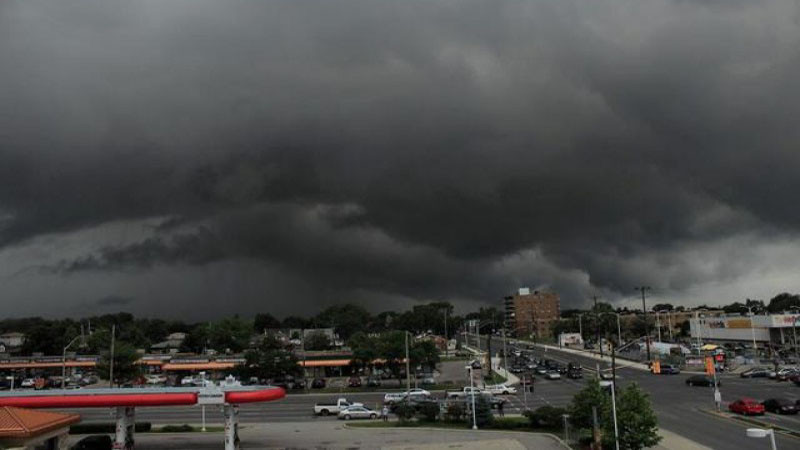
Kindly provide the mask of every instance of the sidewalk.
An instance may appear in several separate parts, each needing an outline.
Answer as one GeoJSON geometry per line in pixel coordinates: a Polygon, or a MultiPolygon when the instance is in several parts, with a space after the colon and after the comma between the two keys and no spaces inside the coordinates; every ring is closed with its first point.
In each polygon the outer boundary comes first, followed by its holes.
{"type": "Polygon", "coordinates": [[[659,435],[663,438],[660,444],[651,448],[658,450],[713,450],[709,447],[707,447],[670,431],[662,429],[659,429],[659,435]]]}

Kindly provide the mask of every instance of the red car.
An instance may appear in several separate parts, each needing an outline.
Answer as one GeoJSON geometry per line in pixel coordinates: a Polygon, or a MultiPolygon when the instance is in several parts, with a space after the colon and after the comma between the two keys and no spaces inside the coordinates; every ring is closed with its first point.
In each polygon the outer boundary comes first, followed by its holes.
{"type": "Polygon", "coordinates": [[[763,415],[765,411],[764,405],[760,404],[760,403],[753,399],[747,398],[743,398],[729,404],[729,410],[732,412],[745,415],[763,415]]]}

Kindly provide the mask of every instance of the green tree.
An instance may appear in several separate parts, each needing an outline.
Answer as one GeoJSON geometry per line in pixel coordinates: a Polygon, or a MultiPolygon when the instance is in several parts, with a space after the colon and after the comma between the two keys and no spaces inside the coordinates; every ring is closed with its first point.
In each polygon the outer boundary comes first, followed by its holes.
{"type": "MultiPolygon", "coordinates": [[[[113,362],[114,360],[113,371],[113,383],[117,385],[132,381],[136,378],[141,375],[141,367],[136,363],[140,356],[137,352],[134,346],[123,341],[116,341],[114,347],[113,362]]],[[[109,348],[102,356],[98,364],[97,369],[99,376],[104,377],[110,374],[111,353],[109,348]]]]}
{"type": "Polygon", "coordinates": [[[371,321],[371,316],[367,310],[361,306],[353,304],[345,304],[332,306],[327,308],[317,315],[314,321],[318,327],[332,327],[337,335],[345,341],[356,332],[364,329],[365,325],[371,321]]]}
{"type": "Polygon", "coordinates": [[[429,368],[434,368],[440,359],[439,355],[439,351],[434,342],[428,339],[423,340],[415,340],[410,345],[409,353],[410,361],[413,367],[420,365],[429,368]]]}
{"type": "Polygon", "coordinates": [[[315,332],[308,333],[305,338],[304,347],[307,350],[317,351],[322,350],[327,350],[331,348],[331,344],[330,340],[326,334],[320,331],[313,331],[315,332]]]}
{"type": "MultiPolygon", "coordinates": [[[[658,444],[662,439],[657,433],[658,429],[657,418],[653,410],[647,394],[635,383],[631,383],[616,397],[617,407],[617,419],[620,448],[634,450],[652,447],[658,444]]],[[[614,442],[614,427],[611,412],[604,409],[603,432],[604,447],[613,448],[614,442]]]]}
{"type": "Polygon", "coordinates": [[[593,425],[592,407],[595,407],[599,415],[608,408],[610,404],[610,395],[601,387],[597,378],[589,378],[585,387],[574,396],[569,407],[570,420],[576,427],[584,429],[591,429],[593,425]]]}
{"type": "Polygon", "coordinates": [[[209,330],[209,326],[204,323],[196,325],[190,329],[181,345],[180,351],[185,352],[201,354],[210,345],[209,330]]]}
{"type": "Polygon", "coordinates": [[[372,365],[373,361],[379,357],[377,346],[377,340],[369,336],[363,332],[357,332],[348,339],[348,344],[353,354],[353,360],[356,365],[363,367],[368,367],[372,365]]]}
{"type": "Polygon", "coordinates": [[[211,323],[208,328],[208,337],[211,347],[220,352],[239,352],[248,347],[252,336],[252,325],[251,323],[236,316],[227,318],[211,323]]]}
{"type": "Polygon", "coordinates": [[[280,341],[273,336],[269,335],[263,337],[258,345],[254,349],[248,350],[245,354],[245,364],[237,367],[237,374],[246,379],[252,377],[256,377],[260,379],[274,379],[281,376],[292,375],[298,375],[301,371],[297,358],[292,352],[284,348],[280,341]]]}
{"type": "Polygon", "coordinates": [[[276,329],[281,327],[281,322],[276,318],[270,314],[266,313],[261,314],[257,314],[254,319],[253,327],[255,332],[259,334],[263,333],[265,329],[276,329]]]}
{"type": "Polygon", "coordinates": [[[770,313],[781,313],[785,311],[789,311],[792,307],[796,307],[800,308],[800,295],[794,294],[794,295],[784,292],[774,297],[770,300],[767,308],[770,313]]]}

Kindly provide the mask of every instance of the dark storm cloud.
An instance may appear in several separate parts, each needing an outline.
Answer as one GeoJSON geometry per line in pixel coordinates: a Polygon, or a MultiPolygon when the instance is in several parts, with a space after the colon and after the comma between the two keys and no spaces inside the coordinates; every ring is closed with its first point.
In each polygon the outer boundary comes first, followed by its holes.
{"type": "Polygon", "coordinates": [[[618,296],[642,281],[677,293],[703,282],[728,280],[759,265],[720,264],[711,269],[688,257],[696,246],[707,248],[707,254],[730,255],[737,235],[768,244],[775,236],[794,237],[800,221],[800,211],[790,205],[798,189],[800,96],[800,13],[795,2],[607,1],[595,2],[269,2],[84,2],[78,6],[52,2],[3,2],[0,15],[0,246],[17,246],[43,235],[91,229],[112,221],[160,218],[161,224],[136,243],[110,243],[47,267],[60,274],[154,269],[174,265],[203,266],[217,261],[249,260],[282,267],[323,288],[345,293],[359,290],[417,298],[449,296],[479,300],[496,299],[519,284],[550,285],[572,302],[596,289],[618,296]]]}
{"type": "Polygon", "coordinates": [[[126,297],[116,296],[112,295],[112,296],[103,297],[94,302],[95,306],[108,307],[118,307],[127,305],[133,302],[135,300],[130,297],[126,297]]]}

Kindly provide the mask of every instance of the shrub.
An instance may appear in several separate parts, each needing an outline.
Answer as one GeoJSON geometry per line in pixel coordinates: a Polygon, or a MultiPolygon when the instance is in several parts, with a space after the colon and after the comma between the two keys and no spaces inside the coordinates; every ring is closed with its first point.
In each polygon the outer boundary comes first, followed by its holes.
{"type": "Polygon", "coordinates": [[[187,432],[191,432],[196,431],[193,426],[186,424],[181,425],[167,425],[163,426],[160,430],[162,432],[169,432],[174,433],[187,432]]]}
{"type": "Polygon", "coordinates": [[[475,399],[475,421],[479,427],[484,427],[492,424],[493,418],[491,407],[491,403],[484,397],[480,396],[475,399]]]}
{"type": "Polygon", "coordinates": [[[519,418],[509,417],[505,417],[503,418],[494,418],[492,425],[492,429],[505,430],[513,430],[522,428],[526,428],[529,423],[519,418]]]}
{"type": "Polygon", "coordinates": [[[429,422],[433,422],[437,420],[439,413],[439,407],[438,403],[434,402],[424,402],[419,405],[418,410],[418,414],[420,418],[424,420],[429,422]]]}
{"type": "Polygon", "coordinates": [[[407,402],[402,402],[397,404],[395,408],[394,412],[398,417],[401,421],[405,422],[410,420],[415,416],[416,412],[415,408],[407,402]]]}
{"type": "MultiPolygon", "coordinates": [[[[115,433],[116,429],[116,424],[112,423],[88,423],[86,424],[77,424],[70,426],[69,434],[108,434],[115,433]]],[[[147,432],[151,431],[152,425],[150,422],[135,422],[135,432],[147,432]]]]}
{"type": "Polygon", "coordinates": [[[545,405],[533,411],[525,411],[524,414],[528,419],[531,427],[538,428],[553,428],[558,427],[563,419],[562,417],[567,411],[563,408],[545,405]]]}
{"type": "Polygon", "coordinates": [[[464,421],[466,411],[462,403],[450,403],[447,407],[445,411],[444,417],[446,422],[459,422],[464,421]]]}

